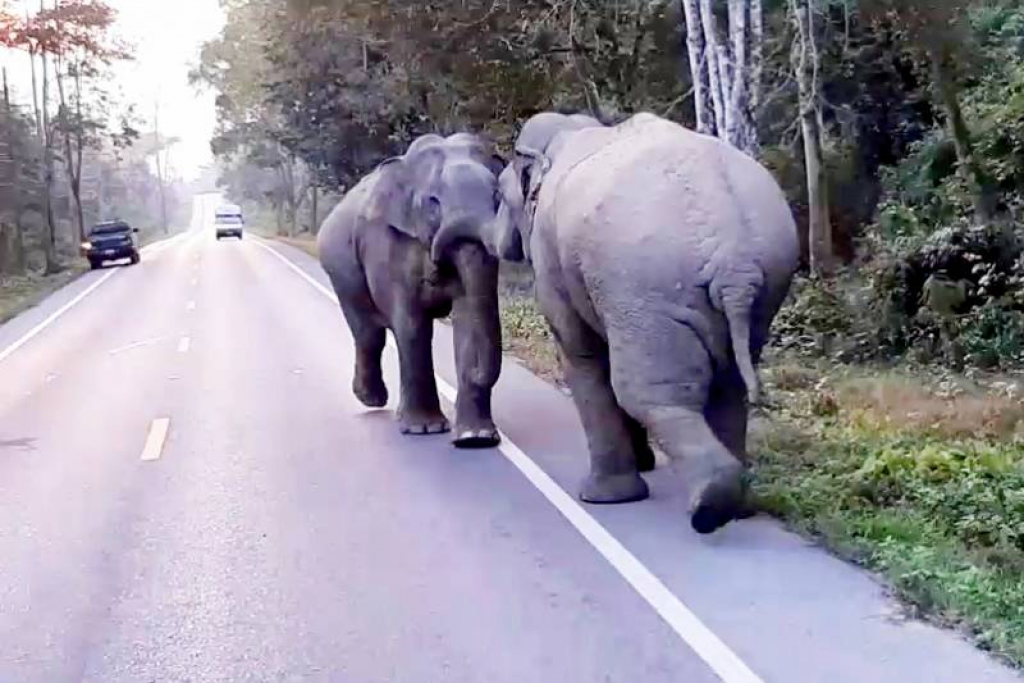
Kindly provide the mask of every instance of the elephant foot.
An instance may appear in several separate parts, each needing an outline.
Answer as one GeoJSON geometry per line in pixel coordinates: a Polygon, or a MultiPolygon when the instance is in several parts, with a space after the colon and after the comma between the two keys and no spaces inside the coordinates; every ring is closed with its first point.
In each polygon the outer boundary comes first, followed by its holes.
{"type": "Polygon", "coordinates": [[[636,473],[616,475],[599,475],[591,474],[583,483],[579,498],[585,502],[595,504],[609,504],[626,503],[640,501],[649,497],[649,490],[645,481],[636,473]]]}
{"type": "Polygon", "coordinates": [[[467,449],[482,449],[495,447],[500,443],[501,439],[497,430],[493,425],[481,427],[464,427],[457,424],[454,431],[453,444],[456,448],[467,449]]]}
{"type": "Polygon", "coordinates": [[[653,450],[649,445],[645,444],[636,448],[636,458],[637,468],[639,472],[650,472],[656,469],[656,458],[653,450]]]}
{"type": "Polygon", "coordinates": [[[362,378],[357,375],[353,382],[353,392],[356,397],[361,403],[370,408],[383,408],[388,403],[388,391],[382,379],[378,377],[374,380],[362,378]]]}
{"type": "Polygon", "coordinates": [[[710,534],[734,520],[749,516],[750,507],[745,499],[745,493],[742,476],[742,469],[738,464],[734,467],[723,468],[716,473],[695,493],[691,506],[691,526],[700,534],[710,534]]]}
{"type": "Polygon", "coordinates": [[[401,413],[398,417],[401,433],[409,435],[429,435],[446,433],[450,431],[450,424],[443,414],[423,413],[410,411],[401,413]]]}

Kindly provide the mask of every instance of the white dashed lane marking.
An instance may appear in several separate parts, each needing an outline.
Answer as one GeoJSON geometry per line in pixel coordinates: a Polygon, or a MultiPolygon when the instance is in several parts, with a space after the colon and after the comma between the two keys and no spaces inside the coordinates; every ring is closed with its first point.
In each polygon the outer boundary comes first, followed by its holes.
{"type": "Polygon", "coordinates": [[[153,421],[150,427],[141,457],[141,461],[154,461],[160,459],[168,434],[170,423],[170,418],[158,418],[153,421]]]}

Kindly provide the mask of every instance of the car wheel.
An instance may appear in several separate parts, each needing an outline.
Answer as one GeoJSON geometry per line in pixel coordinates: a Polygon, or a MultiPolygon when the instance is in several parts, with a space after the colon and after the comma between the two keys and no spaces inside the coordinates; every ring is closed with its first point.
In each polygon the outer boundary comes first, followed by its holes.
{"type": "Polygon", "coordinates": [[[132,254],[131,259],[131,263],[132,265],[136,265],[141,262],[140,261],[140,256],[138,252],[132,254]]]}
{"type": "Polygon", "coordinates": [[[102,265],[101,263],[95,260],[90,259],[89,261],[91,270],[95,270],[100,268],[102,265]]]}

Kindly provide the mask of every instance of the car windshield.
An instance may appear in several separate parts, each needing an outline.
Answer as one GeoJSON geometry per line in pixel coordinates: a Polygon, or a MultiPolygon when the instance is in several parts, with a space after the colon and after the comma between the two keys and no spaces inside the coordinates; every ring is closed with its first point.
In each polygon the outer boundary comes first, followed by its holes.
{"type": "Polygon", "coordinates": [[[92,235],[102,235],[128,232],[132,229],[127,224],[121,223],[114,224],[106,224],[95,226],[90,233],[92,235]]]}
{"type": "Polygon", "coordinates": [[[216,222],[222,224],[240,224],[242,221],[241,216],[237,215],[218,215],[216,218],[216,222]]]}

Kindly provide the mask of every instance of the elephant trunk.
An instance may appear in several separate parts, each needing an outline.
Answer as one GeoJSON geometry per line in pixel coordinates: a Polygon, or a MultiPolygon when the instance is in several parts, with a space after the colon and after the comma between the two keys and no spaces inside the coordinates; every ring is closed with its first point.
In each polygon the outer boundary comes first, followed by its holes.
{"type": "Polygon", "coordinates": [[[468,240],[480,242],[482,232],[479,227],[479,221],[469,218],[445,222],[435,235],[431,244],[431,258],[433,262],[438,263],[456,242],[463,240],[468,240]]]}

